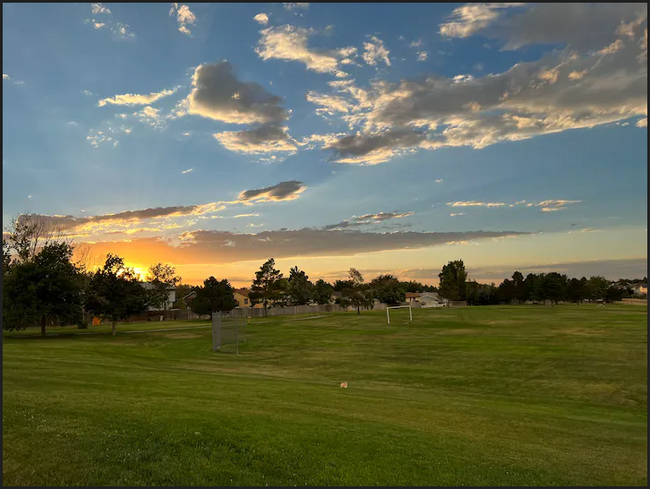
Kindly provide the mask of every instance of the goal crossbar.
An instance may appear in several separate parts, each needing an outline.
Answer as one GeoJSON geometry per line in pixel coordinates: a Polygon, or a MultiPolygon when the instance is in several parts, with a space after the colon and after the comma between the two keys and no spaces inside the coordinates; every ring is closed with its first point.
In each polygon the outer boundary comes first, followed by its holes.
{"type": "Polygon", "coordinates": [[[409,319],[412,323],[412,307],[409,305],[405,305],[403,306],[391,306],[386,308],[387,314],[387,323],[390,324],[390,315],[389,311],[392,309],[407,308],[409,309],[409,319]]]}

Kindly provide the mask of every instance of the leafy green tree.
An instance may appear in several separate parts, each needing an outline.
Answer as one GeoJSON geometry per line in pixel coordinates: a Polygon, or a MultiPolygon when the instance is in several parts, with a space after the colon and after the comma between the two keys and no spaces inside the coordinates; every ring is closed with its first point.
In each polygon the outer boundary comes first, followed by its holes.
{"type": "Polygon", "coordinates": [[[45,336],[46,325],[65,325],[79,322],[82,311],[81,283],[78,270],[72,262],[73,247],[67,243],[48,242],[27,259],[12,265],[10,270],[3,276],[3,330],[21,329],[41,323],[41,335],[45,336]]]}
{"type": "Polygon", "coordinates": [[[213,312],[222,311],[230,311],[239,305],[234,297],[234,289],[226,279],[219,281],[212,276],[204,281],[203,286],[198,286],[193,289],[196,291],[196,296],[191,303],[191,308],[194,313],[201,315],[208,315],[213,312]]]}
{"type": "Polygon", "coordinates": [[[542,284],[543,274],[540,275],[531,273],[526,276],[526,278],[524,281],[524,285],[526,293],[526,300],[534,302],[538,302],[543,300],[542,288],[542,284]]]}
{"type": "Polygon", "coordinates": [[[514,287],[514,299],[520,304],[526,300],[526,293],[525,280],[522,273],[518,271],[515,271],[512,276],[512,280],[514,287]]]}
{"type": "Polygon", "coordinates": [[[154,287],[148,291],[150,298],[150,302],[152,306],[161,309],[166,309],[169,295],[168,290],[174,287],[181,282],[181,277],[175,276],[175,268],[166,264],[158,263],[150,267],[145,280],[154,287]]]}
{"type": "Polygon", "coordinates": [[[586,297],[587,290],[586,289],[586,279],[583,277],[582,281],[576,278],[572,278],[568,281],[567,286],[567,299],[578,304],[582,302],[586,297]]]}
{"type": "Polygon", "coordinates": [[[567,279],[566,275],[561,275],[556,272],[552,272],[545,275],[542,283],[542,287],[544,299],[550,300],[556,304],[560,301],[565,300],[566,296],[567,279]]]}
{"type": "Polygon", "coordinates": [[[7,274],[10,270],[12,261],[8,240],[3,239],[2,244],[3,259],[2,263],[3,271],[3,276],[7,274]]]}
{"type": "Polygon", "coordinates": [[[380,275],[372,280],[369,285],[369,287],[372,292],[373,296],[383,303],[390,305],[397,305],[405,300],[406,296],[402,285],[398,279],[392,275],[388,274],[380,275]]]}
{"type": "Polygon", "coordinates": [[[364,284],[364,280],[360,272],[354,268],[350,268],[349,273],[349,282],[351,286],[343,291],[343,295],[347,298],[347,302],[354,307],[356,307],[359,315],[361,307],[371,308],[374,304],[374,300],[372,296],[372,291],[364,284]]]}
{"type": "Polygon", "coordinates": [[[334,292],[334,288],[328,283],[322,279],[320,279],[314,284],[313,295],[313,300],[317,303],[322,305],[331,303],[332,293],[334,292]]]}
{"type": "Polygon", "coordinates": [[[607,295],[607,291],[610,285],[609,281],[603,277],[599,276],[591,276],[587,282],[587,298],[590,300],[596,300],[600,299],[605,300],[607,295]]]}
{"type": "Polygon", "coordinates": [[[466,300],[466,286],[467,274],[463,260],[457,260],[455,261],[450,261],[447,265],[443,266],[441,273],[439,274],[440,282],[439,293],[442,297],[452,301],[466,300]]]}
{"type": "Polygon", "coordinates": [[[249,298],[256,302],[260,301],[266,310],[271,301],[278,300],[282,293],[280,281],[283,277],[280,271],[275,269],[275,263],[273,257],[264,263],[256,273],[256,277],[252,284],[251,291],[249,298]]]}
{"type": "Polygon", "coordinates": [[[516,293],[516,286],[514,282],[508,279],[504,279],[498,288],[498,295],[499,301],[509,304],[515,299],[516,293]]]}
{"type": "Polygon", "coordinates": [[[605,299],[608,302],[614,302],[621,301],[627,294],[626,288],[620,286],[616,284],[611,284],[607,289],[605,299]]]}
{"type": "Polygon", "coordinates": [[[354,285],[353,281],[347,280],[336,280],[334,284],[333,288],[335,292],[342,292],[345,290],[352,288],[354,285]]]}
{"type": "Polygon", "coordinates": [[[301,305],[308,304],[312,298],[313,286],[305,272],[301,270],[297,266],[290,269],[290,275],[288,281],[288,295],[291,302],[296,305],[301,305]]]}
{"type": "Polygon", "coordinates": [[[86,310],[101,318],[108,318],[112,323],[112,334],[116,335],[116,322],[127,319],[130,315],[140,314],[146,311],[150,304],[150,296],[141,284],[137,275],[133,269],[126,266],[122,258],[109,253],[103,266],[93,273],[86,296],[86,310]]]}

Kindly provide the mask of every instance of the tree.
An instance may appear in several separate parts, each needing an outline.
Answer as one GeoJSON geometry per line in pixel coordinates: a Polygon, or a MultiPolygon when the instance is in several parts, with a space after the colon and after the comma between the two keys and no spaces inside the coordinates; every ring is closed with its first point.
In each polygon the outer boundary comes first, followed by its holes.
{"type": "Polygon", "coordinates": [[[343,295],[347,296],[347,302],[351,305],[357,308],[358,315],[360,313],[360,307],[366,307],[370,308],[374,305],[374,300],[372,296],[372,292],[364,284],[364,280],[360,272],[354,268],[350,268],[349,273],[349,283],[351,284],[350,288],[343,291],[343,295]]]}
{"type": "Polygon", "coordinates": [[[204,281],[203,286],[193,287],[196,292],[196,296],[191,303],[191,308],[194,313],[201,315],[207,315],[217,311],[230,311],[239,305],[234,297],[234,289],[226,279],[219,281],[212,276],[204,281]]]}
{"type": "Polygon", "coordinates": [[[512,280],[514,288],[514,299],[520,304],[526,300],[526,289],[523,274],[518,271],[515,271],[512,276],[512,280]]]}
{"type": "Polygon", "coordinates": [[[510,279],[505,279],[498,288],[498,297],[500,302],[505,302],[509,304],[515,299],[516,291],[516,286],[514,282],[509,280],[510,279]]]}
{"type": "Polygon", "coordinates": [[[442,297],[451,301],[466,300],[466,287],[467,273],[464,264],[462,260],[457,260],[455,261],[450,261],[447,265],[443,266],[441,273],[439,274],[440,282],[439,293],[442,297]]]}
{"type": "Polygon", "coordinates": [[[599,276],[591,276],[587,282],[587,297],[589,300],[606,299],[607,291],[610,285],[609,281],[603,277],[599,276]]]}
{"type": "Polygon", "coordinates": [[[33,215],[21,215],[16,218],[13,218],[11,223],[7,229],[6,238],[8,252],[12,254],[14,261],[21,263],[33,261],[41,249],[48,245],[58,243],[64,243],[73,249],[73,244],[71,239],[65,239],[61,229],[48,224],[47,220],[43,216],[33,215]]]}
{"type": "Polygon", "coordinates": [[[626,294],[626,289],[616,284],[611,284],[607,289],[605,299],[608,302],[614,302],[621,301],[626,294]]]}
{"type": "Polygon", "coordinates": [[[353,287],[353,282],[349,280],[336,280],[333,287],[334,291],[338,292],[342,292],[353,287]]]}
{"type": "Polygon", "coordinates": [[[109,253],[103,266],[93,273],[88,288],[86,296],[86,310],[101,318],[108,318],[112,323],[112,334],[115,335],[117,321],[125,320],[131,315],[140,314],[146,311],[150,304],[150,296],[141,284],[136,273],[132,268],[126,267],[122,258],[109,253]]]}
{"type": "Polygon", "coordinates": [[[543,300],[542,293],[542,282],[543,274],[539,275],[531,273],[526,276],[526,278],[524,281],[525,294],[526,299],[534,302],[538,302],[543,300]]]}
{"type": "Polygon", "coordinates": [[[78,277],[78,270],[72,262],[73,247],[68,243],[48,242],[23,261],[12,265],[10,270],[3,277],[3,329],[20,329],[40,323],[41,335],[45,336],[46,325],[64,325],[78,322],[82,313],[81,304],[81,283],[78,277]]]}
{"type": "Polygon", "coordinates": [[[556,304],[566,298],[567,277],[556,272],[552,272],[545,275],[542,282],[542,286],[543,298],[550,300],[556,304]]]}
{"type": "Polygon", "coordinates": [[[260,270],[256,272],[256,277],[252,284],[250,296],[250,299],[254,301],[261,301],[265,310],[266,310],[270,301],[277,300],[281,293],[279,281],[284,277],[280,271],[275,269],[275,263],[272,257],[261,266],[260,270]]]}
{"type": "Polygon", "coordinates": [[[334,288],[328,283],[322,279],[320,279],[314,284],[313,295],[313,300],[317,303],[322,305],[331,303],[332,293],[334,292],[334,288]]]}
{"type": "Polygon", "coordinates": [[[145,280],[153,286],[149,291],[151,305],[156,308],[165,309],[168,301],[168,289],[175,287],[181,281],[181,277],[175,276],[175,268],[166,264],[158,263],[150,267],[145,280]]]}
{"type": "Polygon", "coordinates": [[[399,280],[395,276],[388,274],[380,275],[370,282],[369,286],[374,298],[377,298],[380,302],[391,305],[397,305],[405,300],[405,292],[399,280]]]}
{"type": "Polygon", "coordinates": [[[580,280],[576,278],[570,279],[567,284],[567,299],[572,302],[579,304],[585,299],[586,295],[586,280],[584,277],[580,280]]]}
{"type": "Polygon", "coordinates": [[[304,271],[301,270],[296,266],[290,269],[290,275],[288,281],[288,295],[291,302],[296,305],[304,305],[309,303],[312,297],[313,284],[309,280],[309,278],[304,271]]]}
{"type": "Polygon", "coordinates": [[[3,259],[2,263],[3,271],[3,276],[5,276],[9,271],[11,267],[12,259],[11,255],[8,241],[4,239],[2,241],[2,247],[3,259]]]}

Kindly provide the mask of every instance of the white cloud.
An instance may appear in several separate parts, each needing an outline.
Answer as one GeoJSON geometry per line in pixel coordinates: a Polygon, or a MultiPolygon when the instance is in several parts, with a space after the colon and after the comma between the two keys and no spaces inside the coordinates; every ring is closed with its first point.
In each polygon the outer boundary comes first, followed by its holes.
{"type": "Polygon", "coordinates": [[[448,206],[455,207],[485,207],[490,208],[497,207],[501,207],[505,206],[505,203],[487,203],[472,201],[459,201],[457,202],[451,202],[447,203],[448,206]]]}
{"type": "Polygon", "coordinates": [[[91,130],[86,138],[90,143],[93,147],[97,148],[101,145],[107,143],[113,143],[114,147],[117,141],[112,137],[107,135],[102,131],[91,130]]]}
{"type": "Polygon", "coordinates": [[[7,74],[3,74],[3,80],[10,80],[10,76],[7,74]]]}
{"type": "Polygon", "coordinates": [[[102,99],[98,102],[98,107],[106,106],[107,104],[118,105],[148,105],[162,98],[170,95],[176,92],[176,88],[146,95],[138,94],[130,94],[116,95],[113,97],[102,99]]]}
{"type": "Polygon", "coordinates": [[[417,61],[422,61],[420,62],[426,61],[428,57],[428,53],[425,51],[421,51],[417,53],[417,61]]]}
{"type": "Polygon", "coordinates": [[[310,3],[283,3],[283,7],[287,10],[293,10],[297,8],[306,10],[309,9],[310,3]]]}
{"type": "Polygon", "coordinates": [[[464,213],[460,212],[462,213],[450,213],[450,217],[463,216],[466,214],[464,213]]]}
{"type": "Polygon", "coordinates": [[[94,29],[99,29],[105,26],[106,26],[106,24],[101,22],[94,22],[93,25],[94,29]]]}
{"type": "Polygon", "coordinates": [[[580,200],[548,200],[535,204],[540,207],[542,212],[552,212],[562,210],[567,208],[565,206],[578,203],[583,202],[580,200]]]}
{"type": "Polygon", "coordinates": [[[122,40],[131,39],[135,38],[135,34],[129,31],[129,24],[123,24],[118,22],[111,30],[115,37],[122,40]]]}
{"type": "Polygon", "coordinates": [[[255,50],[258,55],[264,60],[277,59],[288,61],[296,61],[304,63],[308,69],[321,73],[330,73],[340,77],[346,77],[346,73],[340,70],[339,65],[351,62],[350,57],[356,53],[356,48],[351,47],[329,50],[316,50],[308,47],[309,36],[315,31],[289,25],[267,28],[260,31],[262,35],[255,50]]]}
{"type": "Polygon", "coordinates": [[[319,94],[315,92],[311,91],[306,94],[307,101],[319,106],[320,106],[316,111],[317,114],[322,115],[326,114],[331,116],[337,113],[347,113],[352,109],[352,104],[343,98],[338,96],[332,95],[319,94]]]}
{"type": "Polygon", "coordinates": [[[268,24],[269,20],[268,14],[264,13],[259,13],[253,17],[254,20],[259,23],[263,25],[264,25],[268,24]]]}
{"type": "Polygon", "coordinates": [[[371,66],[375,66],[382,61],[388,66],[392,65],[389,58],[390,51],[384,46],[384,42],[375,36],[370,36],[370,42],[363,42],[364,49],[363,58],[366,63],[371,66]]]}
{"type": "Polygon", "coordinates": [[[514,3],[510,4],[504,3],[494,3],[490,4],[467,4],[457,8],[453,11],[449,22],[440,25],[439,31],[441,35],[449,37],[464,38],[472,35],[482,30],[497,19],[502,14],[502,10],[511,7],[515,7],[525,5],[521,3],[514,3]]]}
{"type": "Polygon", "coordinates": [[[194,25],[196,21],[196,17],[194,13],[193,14],[188,6],[183,4],[179,8],[178,3],[173,3],[169,12],[170,16],[176,15],[179,26],[178,30],[182,33],[191,37],[191,30],[186,26],[190,25],[194,25]]]}
{"type": "Polygon", "coordinates": [[[234,132],[225,132],[214,134],[213,135],[226,149],[237,152],[249,154],[258,154],[284,152],[295,153],[297,149],[287,132],[287,128],[274,125],[263,125],[258,128],[253,130],[234,132]]]}
{"type": "Polygon", "coordinates": [[[444,180],[441,178],[440,179],[436,179],[435,182],[438,183],[443,183],[444,180]]]}
{"type": "Polygon", "coordinates": [[[111,13],[110,9],[109,9],[102,4],[100,3],[92,3],[91,6],[93,15],[94,14],[105,14],[110,15],[111,13]]]}
{"type": "Polygon", "coordinates": [[[645,118],[643,118],[637,121],[636,126],[640,128],[647,127],[647,117],[645,118]]]}
{"type": "Polygon", "coordinates": [[[188,168],[190,169],[187,169],[181,172],[182,174],[186,174],[192,172],[193,170],[193,168],[188,168]]]}

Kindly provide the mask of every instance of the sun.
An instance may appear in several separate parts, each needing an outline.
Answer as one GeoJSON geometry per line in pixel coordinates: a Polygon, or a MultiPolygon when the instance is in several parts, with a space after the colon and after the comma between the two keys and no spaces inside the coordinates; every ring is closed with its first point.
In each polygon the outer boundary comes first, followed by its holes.
{"type": "Polygon", "coordinates": [[[130,266],[138,276],[141,281],[145,281],[148,270],[149,269],[135,266],[130,266]]]}

